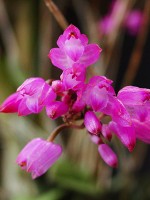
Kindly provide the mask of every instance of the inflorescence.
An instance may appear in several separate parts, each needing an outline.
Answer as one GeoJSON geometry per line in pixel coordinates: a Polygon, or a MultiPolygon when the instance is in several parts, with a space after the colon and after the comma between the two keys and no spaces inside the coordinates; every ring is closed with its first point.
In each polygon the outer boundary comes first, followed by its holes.
{"type": "Polygon", "coordinates": [[[60,145],[53,142],[56,136],[66,127],[73,128],[86,128],[93,142],[98,146],[98,151],[103,160],[111,167],[117,167],[118,163],[117,155],[116,154],[109,145],[113,135],[116,135],[125,147],[131,152],[134,148],[136,143],[136,139],[142,140],[143,142],[150,143],[150,89],[141,88],[133,86],[128,86],[123,88],[116,94],[112,85],[113,81],[103,76],[94,76],[86,83],[86,70],[88,66],[95,63],[98,59],[102,50],[97,44],[88,44],[88,39],[86,35],[80,33],[79,29],[73,25],[70,25],[58,39],[57,42],[58,48],[52,48],[48,55],[53,65],[61,69],[62,73],[60,77],[60,80],[46,81],[38,77],[29,78],[18,88],[16,92],[9,96],[0,106],[0,112],[7,113],[18,113],[19,116],[25,116],[31,114],[36,114],[40,112],[45,108],[47,116],[54,120],[61,116],[64,123],[55,129],[47,140],[36,138],[29,142],[21,151],[16,160],[18,165],[24,170],[31,173],[33,179],[42,175],[58,160],[62,153],[62,148],[60,145]],[[83,122],[80,126],[75,124],[77,120],[82,120],[83,122]],[[109,120],[107,123],[104,119],[109,116],[109,120]]]}

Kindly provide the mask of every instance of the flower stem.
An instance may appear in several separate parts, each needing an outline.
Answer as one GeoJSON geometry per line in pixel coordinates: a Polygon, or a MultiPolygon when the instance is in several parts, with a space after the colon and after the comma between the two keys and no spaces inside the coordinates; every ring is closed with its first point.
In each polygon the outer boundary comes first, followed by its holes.
{"type": "Polygon", "coordinates": [[[70,123],[68,124],[69,123],[66,123],[62,124],[55,129],[54,130],[48,138],[47,140],[48,142],[52,142],[55,138],[62,130],[66,128],[70,128],[83,129],[85,127],[83,123],[80,125],[78,125],[70,123]]]}
{"type": "Polygon", "coordinates": [[[59,9],[52,0],[44,0],[45,4],[48,8],[51,13],[52,13],[56,20],[63,30],[65,30],[67,28],[68,24],[67,20],[65,18],[59,9]]]}

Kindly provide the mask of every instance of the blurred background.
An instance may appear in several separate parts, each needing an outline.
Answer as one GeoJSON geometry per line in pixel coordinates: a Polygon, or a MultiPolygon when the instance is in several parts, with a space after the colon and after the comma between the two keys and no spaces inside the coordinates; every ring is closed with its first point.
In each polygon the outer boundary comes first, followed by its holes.
{"type": "MultiPolygon", "coordinates": [[[[16,114],[0,114],[0,199],[3,200],[104,200],[150,200],[150,147],[138,141],[135,150],[130,154],[115,138],[112,142],[119,158],[119,168],[114,170],[107,166],[101,159],[97,151],[97,147],[90,140],[85,131],[65,131],[56,139],[63,145],[64,153],[60,160],[43,176],[35,180],[31,180],[30,175],[20,169],[15,162],[16,157],[23,146],[31,139],[37,137],[42,137],[47,138],[50,133],[57,125],[61,123],[59,120],[55,122],[47,118],[44,112],[37,116],[18,117],[16,114]]],[[[88,69],[89,78],[93,74],[100,75],[105,75],[114,81],[114,86],[117,92],[122,86],[131,85],[150,88],[150,0],[144,0],[54,0],[54,2],[61,11],[67,20],[69,24],[74,24],[84,33],[88,36],[90,43],[98,43],[103,50],[99,61],[93,66],[88,69]]],[[[55,67],[51,65],[50,61],[47,56],[50,49],[56,46],[57,37],[64,31],[57,22],[53,15],[42,0],[21,0],[0,0],[0,102],[2,103],[7,96],[14,92],[21,83],[27,78],[37,76],[43,77],[45,79],[53,78],[54,79],[59,78],[61,71],[55,67]]]]}

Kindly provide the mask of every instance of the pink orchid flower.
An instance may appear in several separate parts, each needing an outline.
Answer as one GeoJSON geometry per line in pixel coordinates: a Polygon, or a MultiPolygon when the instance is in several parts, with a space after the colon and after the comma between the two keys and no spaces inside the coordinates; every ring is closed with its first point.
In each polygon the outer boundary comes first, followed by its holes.
{"type": "Polygon", "coordinates": [[[41,78],[28,78],[17,90],[17,92],[11,95],[4,101],[0,107],[0,112],[8,113],[12,113],[17,112],[19,116],[23,116],[28,115],[32,113],[40,113],[44,106],[46,106],[50,102],[54,100],[55,100],[56,96],[51,87],[41,78]]]}
{"type": "Polygon", "coordinates": [[[83,94],[86,104],[90,106],[95,112],[100,111],[107,106],[107,105],[109,98],[108,99],[109,94],[113,96],[115,93],[113,87],[111,85],[112,81],[103,76],[95,76],[91,78],[89,82],[86,86],[85,90],[83,94]]]}
{"type": "Polygon", "coordinates": [[[62,153],[62,147],[59,145],[52,142],[49,142],[40,138],[36,138],[32,140],[22,149],[22,150],[19,154],[16,160],[17,164],[24,170],[25,170],[30,173],[31,173],[33,179],[34,179],[42,175],[58,160],[62,153]]]}
{"type": "Polygon", "coordinates": [[[57,44],[59,48],[55,48],[51,49],[48,56],[53,64],[55,66],[63,70],[64,70],[73,66],[74,63],[78,63],[84,65],[82,66],[86,67],[94,63],[98,60],[100,53],[103,50],[96,44],[88,44],[88,39],[85,34],[81,34],[79,29],[73,25],[70,25],[58,39],[57,42],[57,44]]]}

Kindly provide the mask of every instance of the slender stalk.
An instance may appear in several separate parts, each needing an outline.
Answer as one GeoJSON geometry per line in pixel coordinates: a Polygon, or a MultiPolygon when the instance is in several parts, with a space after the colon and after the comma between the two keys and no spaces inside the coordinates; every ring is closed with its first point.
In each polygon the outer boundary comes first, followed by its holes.
{"type": "Polygon", "coordinates": [[[48,138],[47,141],[52,142],[59,133],[66,128],[69,128],[82,129],[85,127],[83,123],[80,125],[78,125],[70,123],[69,124],[67,123],[63,124],[62,124],[55,129],[54,130],[48,138]]]}
{"type": "Polygon", "coordinates": [[[67,27],[68,25],[68,23],[67,21],[59,9],[52,0],[44,0],[46,6],[47,6],[49,10],[53,15],[60,26],[64,31],[67,27]]]}

